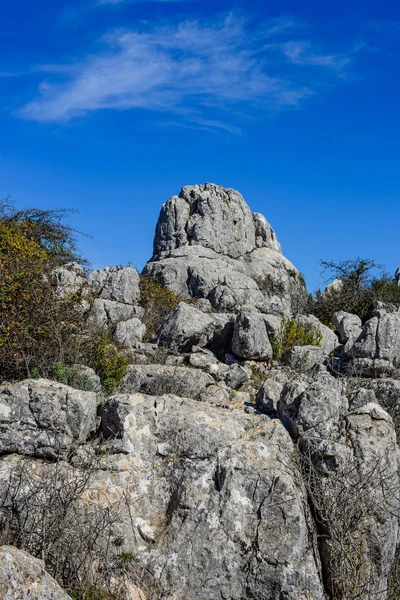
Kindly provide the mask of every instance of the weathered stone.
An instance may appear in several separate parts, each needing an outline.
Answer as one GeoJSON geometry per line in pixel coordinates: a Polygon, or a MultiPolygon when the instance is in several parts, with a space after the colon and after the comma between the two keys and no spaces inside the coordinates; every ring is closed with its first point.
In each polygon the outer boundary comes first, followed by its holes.
{"type": "Polygon", "coordinates": [[[285,364],[294,369],[305,371],[312,370],[315,366],[324,362],[325,354],[323,349],[315,346],[308,345],[306,346],[295,346],[292,348],[285,354],[284,359],[285,364]]]}
{"type": "Polygon", "coordinates": [[[96,428],[96,416],[98,401],[95,393],[77,390],[55,382],[41,379],[37,380],[28,380],[0,387],[0,454],[8,454],[15,453],[46,458],[55,458],[63,456],[77,444],[86,442],[90,434],[96,428]]]}
{"type": "Polygon", "coordinates": [[[322,337],[322,349],[325,356],[329,356],[335,349],[339,345],[339,341],[334,331],[327,326],[321,323],[318,318],[312,315],[297,315],[296,318],[297,321],[302,324],[310,327],[314,327],[321,333],[322,337]]]}
{"type": "Polygon", "coordinates": [[[134,305],[138,305],[140,300],[139,281],[139,275],[133,267],[107,267],[103,270],[96,270],[89,274],[87,281],[87,285],[92,292],[100,298],[107,300],[115,301],[126,304],[134,305]]]}
{"type": "Polygon", "coordinates": [[[356,315],[343,311],[339,311],[333,315],[332,320],[335,328],[338,333],[340,342],[341,344],[345,345],[344,351],[348,353],[356,340],[358,339],[362,332],[362,323],[360,318],[356,315]]]}
{"type": "Polygon", "coordinates": [[[265,322],[262,315],[258,314],[250,314],[240,313],[236,320],[232,343],[233,352],[239,357],[250,360],[266,360],[271,359],[273,354],[271,345],[267,331],[265,322]]]}
{"type": "Polygon", "coordinates": [[[377,358],[377,350],[376,339],[379,317],[374,317],[365,323],[365,324],[360,335],[349,350],[349,355],[355,358],[362,358],[373,359],[377,358]]]}
{"type": "Polygon", "coordinates": [[[55,269],[53,272],[56,278],[57,286],[59,294],[63,297],[75,293],[82,288],[85,282],[85,274],[82,266],[77,263],[71,263],[71,264],[55,269]]]}
{"type": "Polygon", "coordinates": [[[233,389],[237,389],[246,382],[249,381],[250,377],[246,370],[239,365],[235,363],[230,366],[228,370],[224,372],[223,376],[225,381],[227,385],[233,389]]]}
{"type": "Polygon", "coordinates": [[[220,346],[222,352],[224,346],[229,345],[232,334],[233,326],[228,316],[207,314],[186,303],[181,302],[170,314],[164,322],[158,334],[158,341],[160,345],[167,346],[170,350],[184,352],[190,352],[193,346],[197,346],[204,347],[208,345],[213,345],[220,346]]]}
{"type": "Polygon", "coordinates": [[[146,266],[144,273],[160,281],[175,292],[187,297],[208,299],[217,310],[226,312],[252,309],[279,315],[288,314],[305,291],[304,284],[298,272],[289,261],[282,256],[275,234],[264,218],[257,214],[253,215],[245,202],[238,192],[210,184],[203,186],[185,187],[179,197],[172,197],[162,208],[155,237],[153,258],[146,266]]]}
{"type": "Polygon", "coordinates": [[[116,450],[121,451],[131,477],[138,478],[146,492],[146,500],[138,489],[134,513],[135,523],[147,525],[145,540],[137,534],[138,541],[132,541],[132,551],[144,577],[151,584],[150,573],[158,573],[158,588],[153,591],[152,598],[168,594],[179,600],[218,600],[222,598],[285,598],[299,600],[306,589],[309,600],[323,600],[324,596],[313,544],[312,526],[307,513],[304,492],[297,478],[291,439],[280,423],[258,415],[247,415],[241,410],[219,409],[207,403],[167,396],[160,397],[130,396],[112,397],[103,408],[102,429],[116,450]]]}
{"type": "Polygon", "coordinates": [[[113,325],[115,325],[121,321],[126,321],[134,317],[139,318],[143,316],[143,310],[141,307],[114,301],[98,298],[94,300],[90,310],[89,321],[91,325],[100,329],[106,329],[113,325]]]}
{"type": "Polygon", "coordinates": [[[36,559],[28,553],[11,546],[0,546],[0,596],[2,600],[70,600],[70,596],[65,593],[57,583],[45,570],[43,561],[36,559]]]}
{"type": "Polygon", "coordinates": [[[141,393],[152,395],[172,394],[183,397],[198,398],[200,394],[208,386],[215,384],[215,380],[205,372],[195,369],[184,367],[165,365],[129,365],[127,369],[127,373],[122,380],[120,386],[121,393],[141,393]]]}
{"type": "Polygon", "coordinates": [[[128,347],[137,347],[142,341],[144,336],[146,332],[146,327],[138,318],[132,318],[126,321],[122,321],[117,324],[113,337],[118,344],[128,347]]]}
{"type": "Polygon", "coordinates": [[[262,385],[258,391],[256,397],[256,404],[257,408],[260,412],[264,413],[273,418],[278,417],[278,405],[283,388],[283,384],[268,378],[262,385]]]}

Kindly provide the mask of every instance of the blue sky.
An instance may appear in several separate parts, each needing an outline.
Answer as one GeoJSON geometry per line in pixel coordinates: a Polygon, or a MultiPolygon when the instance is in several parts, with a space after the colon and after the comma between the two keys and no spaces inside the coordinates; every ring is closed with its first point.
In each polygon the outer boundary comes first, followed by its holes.
{"type": "Polygon", "coordinates": [[[253,210],[263,213],[274,227],[286,255],[305,276],[310,291],[323,284],[318,260],[370,257],[393,271],[400,265],[399,235],[400,209],[399,151],[400,129],[400,5],[396,2],[281,0],[262,1],[156,0],[14,0],[1,7],[0,71],[0,195],[10,194],[18,206],[78,208],[79,213],[71,217],[72,224],[93,236],[80,244],[94,267],[131,262],[141,269],[151,255],[154,230],[161,204],[187,184],[213,182],[240,190],[253,210]]]}

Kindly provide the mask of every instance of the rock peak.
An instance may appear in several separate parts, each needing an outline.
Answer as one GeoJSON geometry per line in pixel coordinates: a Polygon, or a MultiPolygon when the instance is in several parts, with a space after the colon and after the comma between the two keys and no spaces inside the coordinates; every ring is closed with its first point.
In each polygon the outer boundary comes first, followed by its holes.
{"type": "Polygon", "coordinates": [[[240,193],[233,189],[210,183],[202,185],[184,186],[178,196],[173,196],[163,205],[157,225],[154,243],[154,258],[182,246],[192,246],[199,245],[235,259],[246,255],[258,247],[265,247],[278,252],[281,250],[274,231],[265,218],[257,213],[253,213],[240,193]]]}

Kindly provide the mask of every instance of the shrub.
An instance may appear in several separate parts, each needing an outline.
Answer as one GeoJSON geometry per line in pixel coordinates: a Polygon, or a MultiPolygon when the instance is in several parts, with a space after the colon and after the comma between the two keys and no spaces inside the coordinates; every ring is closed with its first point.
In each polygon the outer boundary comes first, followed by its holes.
{"type": "Polygon", "coordinates": [[[324,293],[318,290],[308,306],[309,312],[317,316],[320,321],[328,325],[332,323],[332,317],[335,312],[341,310],[358,315],[364,322],[369,318],[374,307],[377,302],[383,302],[387,304],[400,305],[400,287],[383,270],[381,266],[376,264],[373,260],[357,258],[336,263],[332,261],[322,261],[323,269],[332,273],[332,278],[340,279],[341,285],[324,293]]]}
{"type": "Polygon", "coordinates": [[[93,369],[99,377],[104,391],[107,395],[111,394],[120,383],[127,371],[127,366],[131,363],[131,359],[119,348],[112,342],[110,338],[106,333],[102,333],[93,339],[89,339],[86,344],[86,348],[85,363],[93,369]]]}
{"type": "Polygon", "coordinates": [[[74,260],[80,260],[75,247],[74,230],[60,223],[66,211],[43,211],[36,209],[17,211],[5,202],[0,203],[0,379],[17,379],[33,376],[55,377],[57,363],[65,364],[75,362],[74,358],[79,351],[79,335],[83,318],[80,303],[80,292],[61,298],[58,292],[53,270],[74,260]]]}
{"type": "Polygon", "coordinates": [[[293,319],[287,319],[283,318],[281,322],[280,327],[276,334],[272,335],[270,339],[273,351],[274,358],[281,359],[285,353],[295,346],[302,346],[311,345],[320,347],[322,343],[322,334],[316,325],[308,325],[302,324],[293,319]]]}
{"type": "Polygon", "coordinates": [[[164,320],[173,309],[179,304],[180,300],[178,296],[171,290],[164,286],[159,282],[146,276],[142,275],[140,279],[140,303],[145,312],[142,321],[146,326],[146,330],[145,341],[153,341],[164,320]]]}

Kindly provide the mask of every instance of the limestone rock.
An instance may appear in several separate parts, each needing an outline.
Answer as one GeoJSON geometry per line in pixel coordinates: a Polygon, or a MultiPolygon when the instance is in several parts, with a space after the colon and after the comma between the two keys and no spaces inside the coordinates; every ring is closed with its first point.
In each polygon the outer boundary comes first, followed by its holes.
{"type": "Polygon", "coordinates": [[[322,349],[325,355],[325,356],[329,356],[335,349],[339,345],[339,341],[334,331],[327,326],[321,323],[318,318],[312,315],[297,315],[296,320],[300,323],[311,327],[315,327],[322,335],[322,349]]]}
{"type": "Polygon", "coordinates": [[[149,364],[151,365],[129,365],[127,369],[127,373],[122,380],[120,386],[121,393],[142,393],[156,396],[164,394],[173,394],[181,397],[198,398],[201,393],[209,386],[215,384],[215,380],[207,373],[191,368],[175,366],[149,364]]]}
{"type": "Polygon", "coordinates": [[[229,346],[232,335],[233,325],[228,315],[220,315],[207,314],[186,303],[181,302],[170,314],[164,322],[158,334],[158,341],[160,345],[166,346],[171,350],[181,352],[190,352],[192,346],[197,346],[204,347],[210,345],[215,345],[222,353],[225,347],[229,346]]]}
{"type": "Polygon", "coordinates": [[[183,189],[179,197],[173,196],[162,208],[156,231],[153,257],[144,270],[145,274],[160,281],[178,294],[188,297],[208,299],[218,311],[237,312],[246,308],[279,315],[290,313],[291,308],[304,293],[304,284],[298,272],[290,262],[282,256],[275,234],[262,215],[253,215],[239,192],[211,184],[201,186],[188,186],[183,189]]]}
{"type": "Polygon", "coordinates": [[[284,363],[293,369],[296,369],[302,371],[308,371],[312,369],[317,365],[320,365],[324,362],[325,356],[323,348],[321,348],[314,346],[308,345],[306,346],[295,346],[288,351],[284,357],[284,363]]]}
{"type": "Polygon", "coordinates": [[[89,274],[87,281],[87,285],[92,292],[99,297],[106,300],[110,300],[126,304],[135,305],[139,303],[140,296],[139,287],[139,276],[136,270],[132,267],[107,267],[103,270],[96,270],[89,274]]]}
{"type": "Polygon", "coordinates": [[[98,402],[95,393],[76,390],[65,385],[43,379],[22,381],[14,384],[7,384],[0,387],[0,453],[17,453],[26,455],[53,459],[59,456],[64,456],[76,444],[86,442],[90,434],[96,427],[96,415],[98,402]]]}
{"type": "Polygon", "coordinates": [[[222,598],[285,598],[297,600],[307,594],[311,600],[324,600],[324,594],[307,513],[303,510],[307,503],[292,460],[293,446],[289,436],[280,423],[259,415],[247,415],[241,410],[220,409],[205,403],[171,396],[155,397],[121,395],[111,398],[104,407],[102,417],[102,430],[129,465],[129,476],[142,481],[142,489],[146,489],[146,501],[139,490],[134,512],[135,522],[147,524],[146,542],[137,534],[138,542],[132,542],[132,549],[145,579],[151,584],[151,573],[158,573],[158,588],[153,591],[152,598],[170,595],[177,600],[218,600],[222,598]]]}
{"type": "Polygon", "coordinates": [[[271,359],[273,354],[271,345],[267,331],[266,325],[262,315],[258,314],[251,314],[240,313],[236,319],[232,343],[233,352],[239,357],[250,360],[266,360],[271,359]]]}
{"type": "Polygon", "coordinates": [[[125,321],[120,321],[116,326],[113,336],[116,342],[121,345],[130,348],[139,347],[137,346],[141,343],[146,332],[146,326],[137,318],[131,318],[125,321]]]}
{"type": "Polygon", "coordinates": [[[361,334],[362,330],[362,323],[360,318],[356,315],[343,311],[339,311],[334,314],[332,320],[335,328],[338,333],[340,342],[341,344],[345,345],[345,352],[348,353],[350,349],[361,334]]]}
{"type": "Polygon", "coordinates": [[[0,597],[4,600],[70,600],[70,596],[65,593],[57,583],[45,570],[43,561],[37,559],[23,551],[11,546],[0,546],[0,597]]]}

